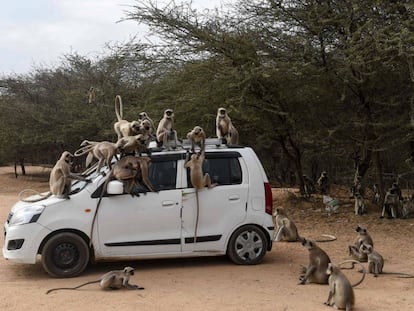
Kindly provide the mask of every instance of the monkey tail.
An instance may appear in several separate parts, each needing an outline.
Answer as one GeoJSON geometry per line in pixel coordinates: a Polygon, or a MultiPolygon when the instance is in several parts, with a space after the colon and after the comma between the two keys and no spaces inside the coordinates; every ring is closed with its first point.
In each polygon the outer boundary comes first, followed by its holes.
{"type": "Polygon", "coordinates": [[[33,203],[38,202],[42,200],[46,199],[52,195],[52,194],[50,191],[44,195],[41,193],[35,190],[31,189],[23,189],[18,195],[20,201],[29,203],[33,203]],[[32,194],[39,195],[40,197],[41,198],[31,200],[23,199],[21,198],[24,193],[26,193],[27,192],[32,192],[32,194]]]}
{"type": "Polygon", "coordinates": [[[323,234],[320,236],[325,237],[328,239],[315,240],[315,241],[320,243],[327,242],[331,242],[337,240],[337,237],[333,235],[323,234]]]}
{"type": "Polygon", "coordinates": [[[196,202],[197,206],[196,217],[195,225],[194,236],[194,244],[198,243],[197,242],[197,233],[198,229],[199,215],[200,210],[199,207],[199,197],[198,190],[196,187],[196,202]]]}
{"type": "Polygon", "coordinates": [[[120,95],[116,95],[115,100],[115,111],[117,118],[118,122],[119,121],[123,119],[123,110],[122,99],[120,95]],[[118,108],[117,104],[119,104],[119,110],[118,112],[118,108]]]}
{"type": "Polygon", "coordinates": [[[89,247],[92,247],[93,236],[93,232],[95,223],[99,208],[100,207],[103,196],[106,191],[107,185],[108,183],[111,179],[113,175],[113,167],[109,173],[108,172],[107,178],[104,183],[98,200],[97,203],[93,218],[92,220],[90,234],[90,238],[89,247]]]}
{"type": "Polygon", "coordinates": [[[351,285],[353,287],[355,287],[361,284],[365,278],[366,274],[366,271],[364,267],[359,261],[354,260],[350,259],[352,260],[347,260],[343,261],[337,265],[342,269],[344,268],[341,268],[341,265],[345,263],[352,263],[352,267],[349,269],[353,269],[355,265],[356,264],[360,265],[362,269],[361,271],[363,274],[360,280],[356,283],[351,285]]]}
{"type": "Polygon", "coordinates": [[[83,146],[74,152],[74,156],[78,157],[86,154],[90,152],[93,147],[92,143],[87,145],[83,146]]]}
{"type": "Polygon", "coordinates": [[[397,272],[383,272],[379,274],[383,274],[394,275],[398,278],[414,278],[414,275],[409,274],[405,273],[397,272]]]}
{"type": "Polygon", "coordinates": [[[50,289],[45,293],[48,294],[51,292],[59,290],[75,290],[80,288],[86,285],[91,284],[98,283],[101,281],[99,280],[95,281],[93,281],[87,282],[83,284],[79,285],[75,287],[69,288],[56,288],[50,289]]]}

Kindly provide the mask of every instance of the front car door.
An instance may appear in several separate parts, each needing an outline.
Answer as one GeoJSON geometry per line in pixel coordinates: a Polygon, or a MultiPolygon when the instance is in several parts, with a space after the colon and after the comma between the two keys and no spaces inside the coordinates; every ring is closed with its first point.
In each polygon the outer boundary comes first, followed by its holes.
{"type": "Polygon", "coordinates": [[[149,254],[168,254],[181,252],[181,210],[182,194],[181,189],[177,189],[177,163],[178,155],[171,154],[167,156],[154,156],[149,167],[149,177],[153,186],[158,192],[150,192],[144,193],[146,190],[142,185],[139,190],[142,194],[133,197],[129,194],[106,196],[102,199],[94,229],[99,240],[99,249],[95,250],[96,257],[131,257],[149,254]]]}

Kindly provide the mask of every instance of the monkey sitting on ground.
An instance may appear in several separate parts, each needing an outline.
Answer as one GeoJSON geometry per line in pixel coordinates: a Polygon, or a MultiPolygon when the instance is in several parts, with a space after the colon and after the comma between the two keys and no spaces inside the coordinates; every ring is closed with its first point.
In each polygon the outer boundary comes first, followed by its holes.
{"type": "Polygon", "coordinates": [[[156,133],[156,137],[158,144],[160,144],[164,147],[169,149],[170,147],[170,143],[168,142],[173,142],[174,149],[177,145],[177,133],[175,129],[174,128],[174,113],[172,109],[165,109],[163,117],[160,121],[158,125],[156,133]]]}
{"type": "Polygon", "coordinates": [[[238,144],[239,138],[239,134],[237,130],[232,123],[230,117],[229,117],[225,108],[218,108],[216,120],[216,133],[218,138],[221,139],[225,139],[225,143],[232,144],[238,144]]]}
{"type": "Polygon", "coordinates": [[[351,311],[353,307],[355,302],[355,298],[353,289],[350,282],[342,272],[339,267],[329,262],[326,272],[329,277],[328,281],[329,285],[329,293],[327,301],[323,304],[330,306],[332,306],[337,309],[344,309],[347,311],[351,311]]]}
{"type": "Polygon", "coordinates": [[[332,262],[326,252],[319,247],[314,241],[303,239],[301,243],[304,247],[308,249],[309,253],[309,266],[305,269],[304,274],[300,276],[300,284],[304,285],[307,283],[328,284],[328,276],[327,272],[328,264],[332,262]]]}
{"type": "Polygon", "coordinates": [[[361,248],[362,244],[366,244],[369,245],[374,246],[373,241],[366,228],[362,227],[363,226],[359,226],[355,229],[358,234],[354,243],[354,245],[350,245],[348,246],[349,254],[350,255],[357,260],[361,262],[365,262],[368,260],[367,255],[366,253],[361,252],[361,248]]]}
{"type": "Polygon", "coordinates": [[[95,281],[91,281],[72,288],[56,288],[50,289],[45,293],[48,294],[53,291],[62,290],[75,290],[89,284],[100,283],[101,289],[106,290],[111,290],[125,288],[131,290],[142,290],[145,288],[138,285],[129,284],[130,277],[134,274],[134,269],[131,267],[126,267],[122,270],[118,270],[110,271],[105,274],[95,281]]]}
{"type": "Polygon", "coordinates": [[[195,146],[196,144],[199,145],[200,149],[200,155],[205,149],[205,140],[206,138],[204,130],[199,126],[195,126],[187,135],[187,137],[191,142],[191,152],[194,153],[195,153],[195,146]]]}
{"type": "Polygon", "coordinates": [[[88,153],[85,164],[85,167],[88,168],[92,162],[93,158],[98,159],[98,165],[96,171],[98,173],[105,163],[111,170],[111,162],[113,158],[117,156],[117,152],[118,148],[116,144],[109,141],[97,142],[85,140],[81,143],[81,147],[73,154],[77,157],[84,155],[88,153]]]}
{"type": "Polygon", "coordinates": [[[90,182],[90,180],[80,175],[77,175],[71,172],[71,164],[72,166],[74,156],[68,151],[64,151],[61,156],[59,160],[57,161],[50,174],[49,182],[50,190],[47,194],[38,199],[33,200],[29,200],[23,199],[22,201],[31,203],[40,201],[45,199],[53,195],[59,198],[68,199],[71,191],[71,186],[72,180],[78,180],[83,181],[90,182]]]}
{"type": "Polygon", "coordinates": [[[362,243],[361,248],[361,252],[367,254],[368,260],[368,273],[374,274],[374,277],[376,277],[380,274],[384,274],[395,275],[402,278],[413,278],[414,276],[409,274],[397,272],[383,272],[384,260],[382,256],[376,251],[374,250],[372,245],[362,243]]]}
{"type": "Polygon", "coordinates": [[[115,98],[115,111],[117,118],[117,122],[114,123],[114,129],[118,137],[118,140],[123,137],[138,135],[140,128],[140,122],[136,121],[129,122],[129,121],[123,119],[123,114],[122,110],[123,110],[121,95],[117,95],[115,98]],[[119,112],[118,110],[117,103],[119,103],[119,112]]]}
{"type": "MultiPolygon", "coordinates": [[[[286,213],[285,209],[281,207],[276,207],[273,216],[273,221],[276,228],[275,228],[273,240],[279,242],[279,241],[296,242],[302,242],[303,238],[299,236],[297,228],[295,224],[286,213]]],[[[330,239],[315,240],[315,242],[328,242],[335,241],[336,237],[332,235],[322,234],[323,237],[326,237],[330,239]]]]}

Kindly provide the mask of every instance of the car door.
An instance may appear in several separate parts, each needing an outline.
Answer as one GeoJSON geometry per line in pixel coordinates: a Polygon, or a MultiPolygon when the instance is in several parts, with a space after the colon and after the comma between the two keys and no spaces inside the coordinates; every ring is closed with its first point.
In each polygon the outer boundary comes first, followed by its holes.
{"type": "Polygon", "coordinates": [[[161,254],[177,253],[181,251],[181,210],[182,194],[181,189],[177,189],[177,159],[171,157],[153,157],[149,169],[149,179],[154,187],[159,192],[151,192],[143,193],[147,190],[141,185],[139,189],[139,196],[133,196],[126,194],[103,197],[98,213],[95,227],[99,241],[99,249],[96,256],[109,257],[128,257],[154,253],[161,254]]]}
{"type": "Polygon", "coordinates": [[[217,183],[216,187],[210,189],[206,188],[199,191],[199,209],[197,231],[197,243],[194,243],[194,237],[197,218],[197,202],[195,189],[191,187],[191,183],[189,179],[189,170],[186,171],[188,183],[189,187],[183,190],[183,210],[182,214],[183,224],[183,251],[225,251],[226,243],[228,236],[236,226],[242,223],[246,216],[246,207],[248,195],[248,175],[241,172],[246,172],[245,163],[238,152],[212,152],[207,154],[203,166],[204,173],[209,173],[213,183],[217,183]]]}

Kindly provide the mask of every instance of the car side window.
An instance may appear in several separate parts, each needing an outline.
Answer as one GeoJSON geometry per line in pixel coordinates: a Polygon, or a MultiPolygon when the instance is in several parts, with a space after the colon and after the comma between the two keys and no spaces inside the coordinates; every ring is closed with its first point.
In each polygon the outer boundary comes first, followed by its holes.
{"type": "Polygon", "coordinates": [[[170,190],[176,188],[177,168],[177,161],[173,160],[168,161],[156,161],[152,162],[149,168],[149,178],[156,190],[170,190]]]}
{"type": "MultiPolygon", "coordinates": [[[[203,173],[209,173],[212,183],[216,183],[219,185],[225,185],[242,184],[242,172],[241,167],[239,161],[237,157],[221,157],[217,158],[209,157],[204,160],[203,165],[203,173]]],[[[187,184],[192,188],[190,177],[190,171],[188,168],[187,173],[187,184]]]]}
{"type": "MultiPolygon", "coordinates": [[[[155,160],[150,162],[148,176],[149,174],[149,179],[152,185],[156,191],[175,189],[176,188],[177,168],[177,161],[173,160],[159,161],[155,160]]],[[[142,180],[138,180],[139,185],[133,187],[132,192],[135,193],[145,193],[149,191],[149,190],[145,185],[142,180]]],[[[92,194],[92,198],[98,198],[102,190],[103,182],[98,189],[92,194]]],[[[125,193],[125,184],[124,187],[124,195],[125,193]]],[[[108,196],[105,192],[104,196],[108,196]]]]}

